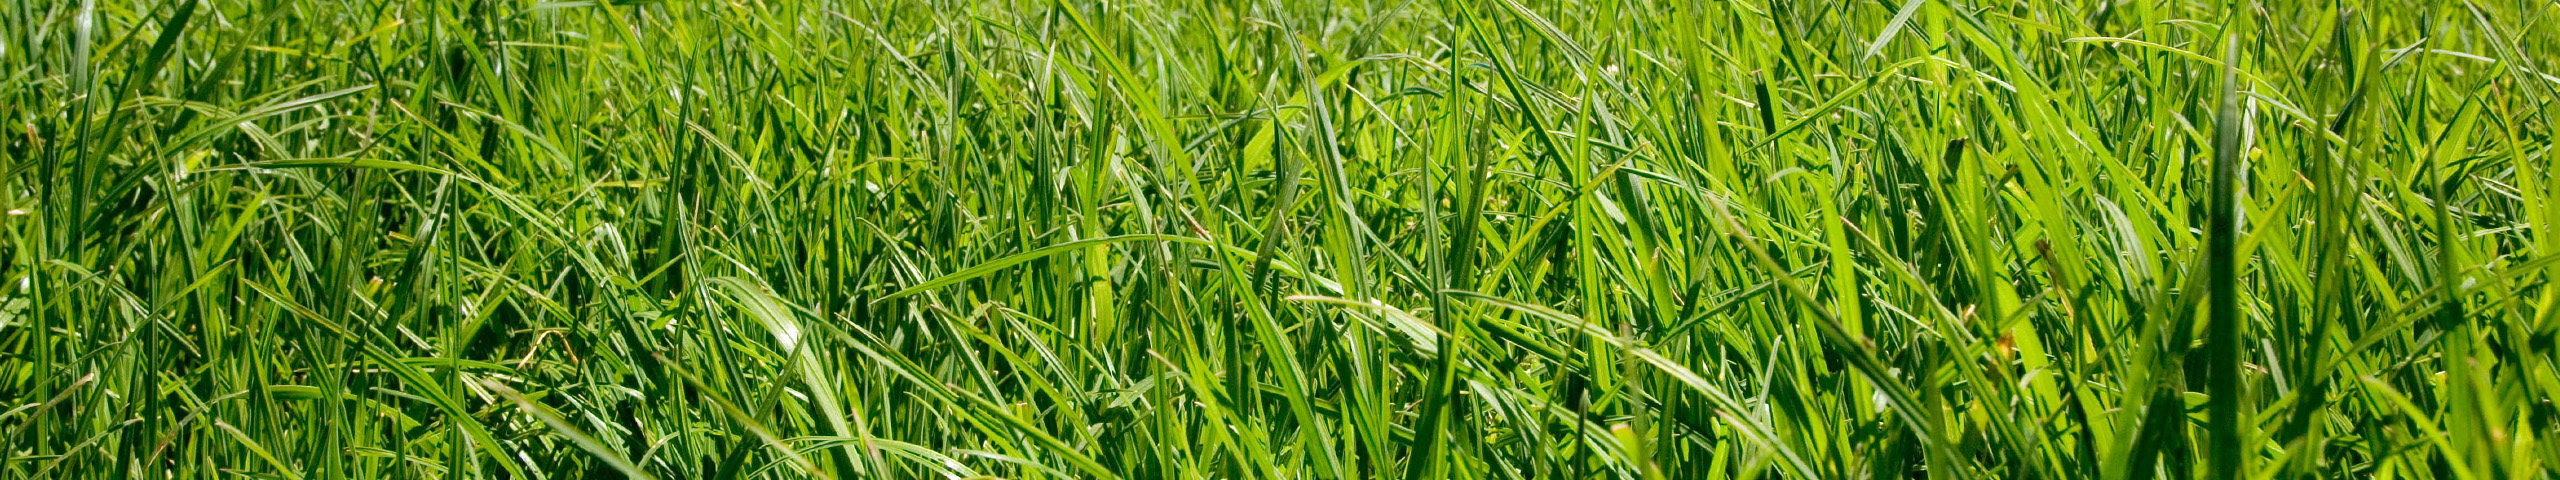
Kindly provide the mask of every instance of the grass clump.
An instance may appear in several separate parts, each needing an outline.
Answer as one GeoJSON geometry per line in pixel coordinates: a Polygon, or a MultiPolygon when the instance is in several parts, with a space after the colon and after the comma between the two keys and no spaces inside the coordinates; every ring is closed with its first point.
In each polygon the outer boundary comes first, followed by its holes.
{"type": "Polygon", "coordinates": [[[1596,1],[1072,2],[61,0],[0,7],[0,478],[1039,478],[1428,479],[2548,478],[2556,462],[2560,248],[2552,137],[2560,5],[2547,2],[1596,1]]]}

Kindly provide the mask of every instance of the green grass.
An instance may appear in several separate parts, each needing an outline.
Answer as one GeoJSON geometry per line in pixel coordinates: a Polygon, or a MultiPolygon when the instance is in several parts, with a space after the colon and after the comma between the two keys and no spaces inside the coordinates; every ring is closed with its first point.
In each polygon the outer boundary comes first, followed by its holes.
{"type": "Polygon", "coordinates": [[[0,3],[0,378],[0,479],[1090,478],[1095,479],[2548,479],[2560,461],[2560,317],[2560,205],[2551,113],[2560,94],[2560,3],[2538,1],[1633,0],[1030,1],[25,0],[0,3]]]}

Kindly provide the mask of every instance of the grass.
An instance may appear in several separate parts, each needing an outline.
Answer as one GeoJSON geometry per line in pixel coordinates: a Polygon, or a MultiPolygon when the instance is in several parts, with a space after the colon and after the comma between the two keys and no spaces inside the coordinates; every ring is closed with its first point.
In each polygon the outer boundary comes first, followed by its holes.
{"type": "Polygon", "coordinates": [[[2560,88],[2560,4],[2537,0],[2276,2],[1876,0],[1071,2],[63,0],[0,5],[0,466],[0,478],[480,478],[1983,479],[2542,479],[2559,465],[2559,217],[2551,111],[2560,88]]]}

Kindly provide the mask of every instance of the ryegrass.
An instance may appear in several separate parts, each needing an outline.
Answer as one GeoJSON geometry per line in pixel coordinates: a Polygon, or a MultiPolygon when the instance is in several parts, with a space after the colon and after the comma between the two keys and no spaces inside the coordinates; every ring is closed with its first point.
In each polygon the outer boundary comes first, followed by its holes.
{"type": "Polygon", "coordinates": [[[1409,478],[1931,478],[2531,479],[2553,477],[2560,267],[2552,135],[2560,6],[2549,1],[2249,2],[1879,0],[1210,2],[33,0],[0,5],[0,478],[1409,478]]]}

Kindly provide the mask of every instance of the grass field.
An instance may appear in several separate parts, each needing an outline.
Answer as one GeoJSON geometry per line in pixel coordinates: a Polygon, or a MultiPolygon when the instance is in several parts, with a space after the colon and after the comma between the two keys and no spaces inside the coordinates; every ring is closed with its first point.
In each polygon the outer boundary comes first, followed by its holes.
{"type": "Polygon", "coordinates": [[[1056,1],[14,0],[0,10],[0,478],[53,479],[1374,479],[2549,479],[2560,464],[2560,287],[2553,112],[2560,88],[2560,4],[2547,0],[1434,0],[1056,1]]]}

